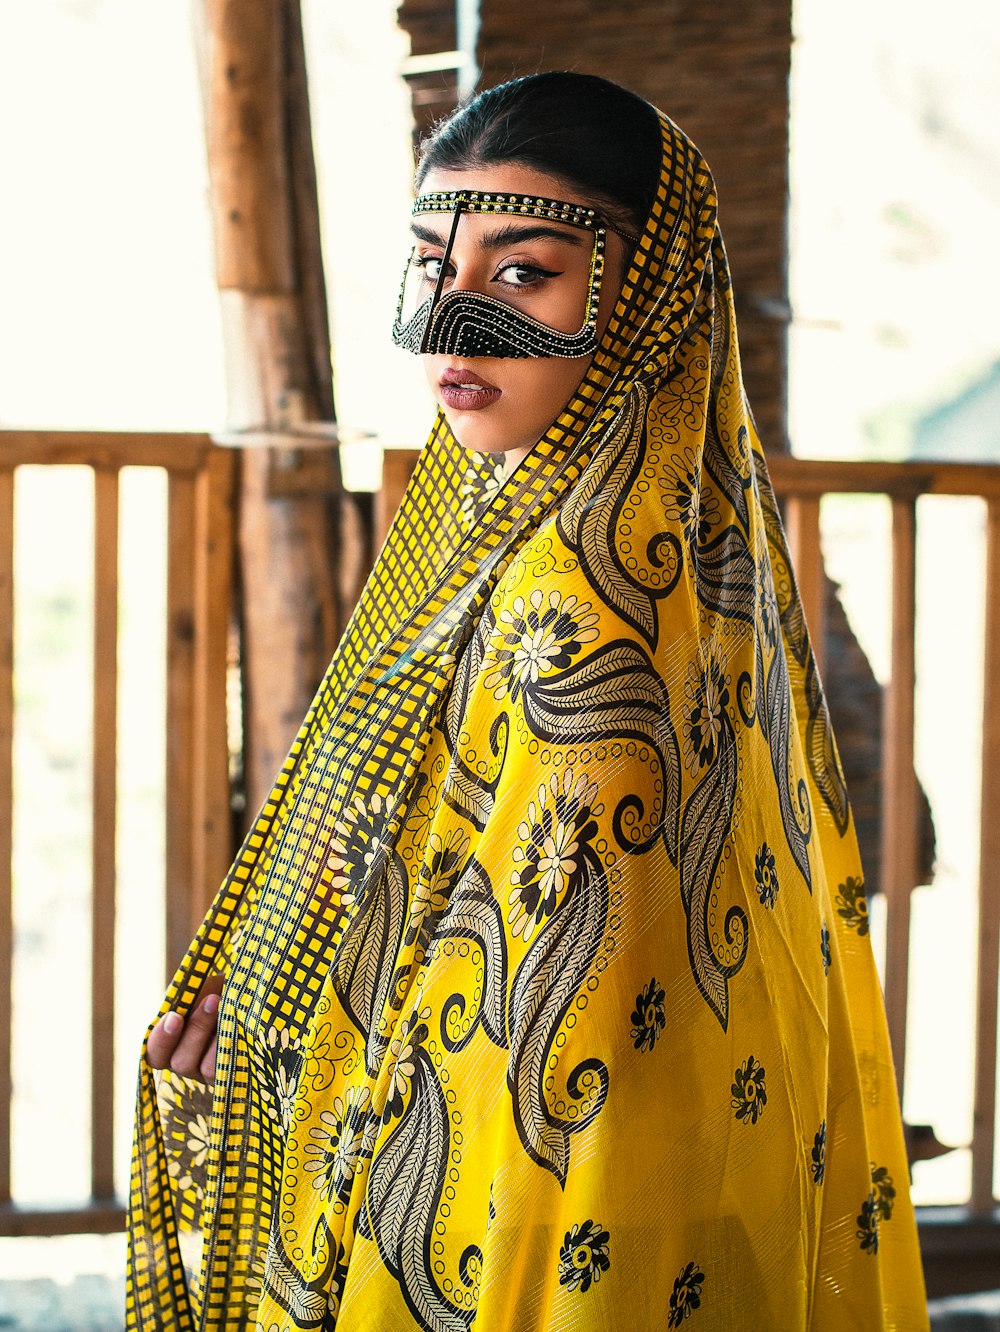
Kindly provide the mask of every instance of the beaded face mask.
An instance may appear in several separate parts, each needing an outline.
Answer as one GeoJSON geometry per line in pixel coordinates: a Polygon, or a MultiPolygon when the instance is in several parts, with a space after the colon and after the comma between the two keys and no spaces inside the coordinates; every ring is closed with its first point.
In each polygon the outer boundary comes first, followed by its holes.
{"type": "Polygon", "coordinates": [[[592,208],[529,195],[464,190],[419,195],[411,208],[414,216],[437,213],[453,213],[450,231],[442,256],[429,261],[440,266],[434,276],[426,273],[427,260],[421,260],[414,246],[405,270],[392,331],[393,343],[416,354],[450,355],[471,358],[581,357],[597,349],[597,316],[605,259],[606,233],[612,229],[634,245],[639,238],[614,227],[592,208]],[[582,294],[578,327],[559,330],[529,315],[512,303],[484,293],[462,289],[444,292],[450,258],[462,215],[486,213],[557,222],[589,231],[593,238],[587,285],[582,294]]]}

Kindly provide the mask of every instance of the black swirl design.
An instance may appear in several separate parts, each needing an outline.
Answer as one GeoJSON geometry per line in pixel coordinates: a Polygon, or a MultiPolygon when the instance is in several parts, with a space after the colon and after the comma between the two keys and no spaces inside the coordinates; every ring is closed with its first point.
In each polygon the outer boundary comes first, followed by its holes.
{"type": "Polygon", "coordinates": [[[659,637],[656,601],[668,595],[676,585],[683,569],[679,542],[655,539],[656,567],[666,570],[666,577],[656,583],[638,581],[622,560],[617,546],[621,538],[622,512],[635,482],[640,476],[645,456],[645,438],[649,388],[638,380],[627,395],[600,453],[558,513],[557,530],[564,543],[577,554],[589,582],[596,594],[655,649],[659,637]]]}
{"type": "Polygon", "coordinates": [[[805,780],[795,779],[792,761],[792,701],[786,660],[782,652],[775,651],[768,669],[765,688],[766,728],[784,832],[791,853],[811,893],[812,879],[808,848],[811,831],[811,810],[805,780]]]}
{"type": "Polygon", "coordinates": [[[263,1288],[279,1307],[287,1313],[296,1328],[332,1332],[346,1278],[347,1264],[343,1243],[333,1241],[325,1218],[319,1217],[313,1237],[313,1252],[310,1266],[315,1274],[308,1280],[304,1278],[287,1252],[276,1228],[271,1231],[262,1282],[263,1288]]]}
{"type": "Polygon", "coordinates": [[[449,1036],[449,1027],[455,1014],[461,1019],[466,1016],[466,995],[454,993],[442,1007],[441,1024],[442,1041],[453,1053],[464,1049],[480,1025],[493,1043],[507,1049],[506,1002],[508,968],[506,937],[502,915],[486,870],[473,858],[453,894],[448,910],[438,923],[428,956],[431,961],[443,938],[469,939],[481,950],[483,957],[483,991],[479,1005],[465,1035],[456,1041],[449,1036]]]}
{"type": "Polygon", "coordinates": [[[359,1219],[359,1234],[376,1242],[383,1262],[397,1282],[402,1296],[419,1326],[432,1332],[465,1332],[475,1316],[475,1309],[461,1309],[449,1301],[434,1277],[431,1260],[431,1241],[448,1165],[450,1140],[447,1104],[428,1052],[420,1045],[410,1054],[414,1069],[410,1085],[410,1094],[400,1119],[372,1162],[365,1202],[359,1219]]]}
{"type": "Polygon", "coordinates": [[[712,941],[709,914],[712,885],[732,823],[736,792],[737,768],[736,738],[727,712],[722,712],[714,760],[708,767],[685,806],[681,824],[680,843],[681,892],[687,917],[689,958],[696,984],[725,1031],[728,1027],[729,1013],[728,981],[744,964],[748,947],[746,914],[739,907],[731,907],[724,920],[724,936],[727,944],[734,945],[742,938],[742,950],[729,964],[721,962],[712,941]]]}
{"type": "Polygon", "coordinates": [[[640,646],[623,639],[608,644],[564,672],[525,683],[523,690],[523,713],[534,734],[547,742],[567,744],[615,739],[639,739],[650,745],[663,778],[664,795],[660,808],[647,812],[634,797],[628,798],[654,830],[643,845],[616,826],[616,833],[624,850],[646,849],[661,834],[672,862],[676,863],[681,781],[681,757],[676,733],[671,723],[670,704],[665,684],[640,646]]]}
{"type": "Polygon", "coordinates": [[[377,1032],[378,1021],[394,988],[394,973],[407,919],[407,876],[403,861],[394,853],[388,859],[383,871],[366,890],[348,924],[336,954],[332,971],[333,986],[345,1011],[365,1038],[365,1059],[369,1074],[377,1074],[388,1040],[377,1032]]]}
{"type": "Polygon", "coordinates": [[[526,1151],[537,1163],[550,1171],[564,1188],[569,1165],[570,1136],[588,1126],[600,1112],[608,1092],[607,1068],[598,1060],[586,1060],[570,1073],[566,1087],[573,1100],[590,1099],[588,1109],[574,1120],[555,1114],[549,1104],[544,1085],[548,1060],[556,1032],[586,976],[604,932],[607,914],[608,894],[606,878],[597,857],[582,845],[577,853],[577,869],[559,909],[548,920],[531,945],[511,985],[509,1020],[512,1047],[508,1075],[517,1129],[526,1151]]]}

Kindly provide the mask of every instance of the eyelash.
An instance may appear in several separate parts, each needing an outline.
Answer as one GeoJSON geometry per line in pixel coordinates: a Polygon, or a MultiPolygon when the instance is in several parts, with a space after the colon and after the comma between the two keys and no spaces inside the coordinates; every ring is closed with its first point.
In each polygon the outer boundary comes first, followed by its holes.
{"type": "MultiPolygon", "coordinates": [[[[558,271],[548,270],[543,269],[536,265],[524,263],[507,263],[497,270],[498,274],[512,268],[536,275],[531,281],[522,283],[503,283],[517,290],[525,291],[541,285],[547,279],[561,275],[558,271]]],[[[416,267],[425,270],[428,264],[441,262],[441,256],[416,255],[413,261],[416,267]]],[[[426,275],[429,282],[437,282],[437,276],[426,275]]]]}

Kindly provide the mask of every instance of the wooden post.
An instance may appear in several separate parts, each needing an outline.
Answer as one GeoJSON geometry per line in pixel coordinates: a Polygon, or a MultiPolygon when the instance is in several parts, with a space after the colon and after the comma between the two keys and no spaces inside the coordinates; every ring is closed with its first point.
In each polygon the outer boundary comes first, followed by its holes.
{"type": "MultiPolygon", "coordinates": [[[[261,429],[279,433],[305,421],[334,421],[334,409],[329,335],[299,0],[198,0],[195,32],[202,74],[218,284],[221,296],[229,398],[228,431],[261,429]]],[[[248,818],[252,818],[271,785],[337,641],[344,619],[338,594],[340,463],[334,449],[256,447],[242,450],[238,508],[245,714],[244,727],[248,818]]]]}

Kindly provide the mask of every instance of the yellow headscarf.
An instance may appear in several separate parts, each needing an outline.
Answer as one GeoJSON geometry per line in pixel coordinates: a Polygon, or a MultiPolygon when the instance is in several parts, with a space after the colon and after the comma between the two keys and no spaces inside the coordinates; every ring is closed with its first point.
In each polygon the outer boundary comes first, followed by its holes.
{"type": "Polygon", "coordinates": [[[653,1329],[922,1329],[928,1326],[898,1105],[848,798],[767,472],[742,385],[729,275],[709,169],[690,141],[661,114],[663,153],[658,193],[601,348],[568,406],[514,473],[462,449],[439,415],[362,598],[278,779],[163,1003],[187,1012],[209,973],[225,973],[215,1090],[141,1066],[130,1219],[129,1328],[454,1330],[653,1329]]]}

